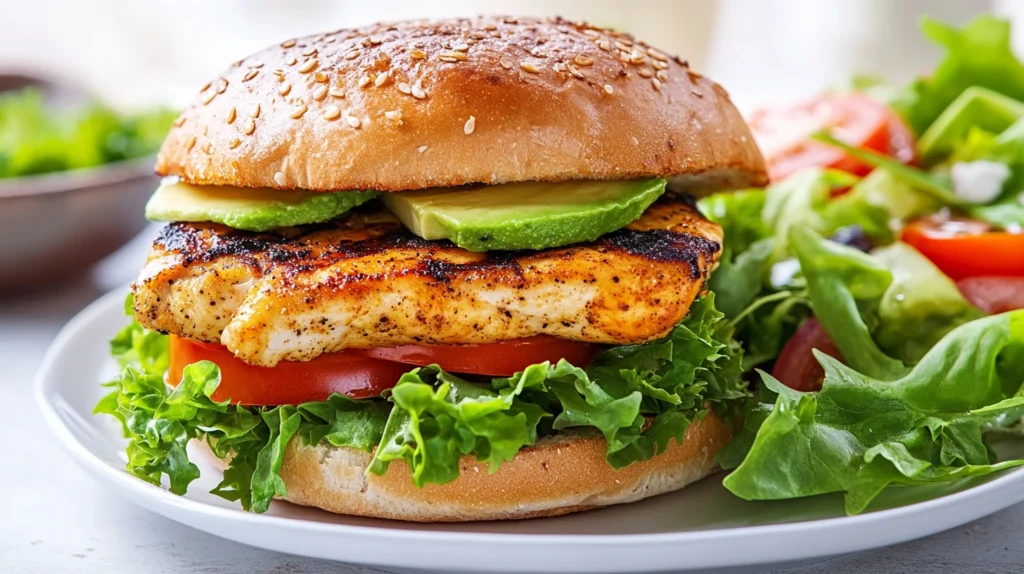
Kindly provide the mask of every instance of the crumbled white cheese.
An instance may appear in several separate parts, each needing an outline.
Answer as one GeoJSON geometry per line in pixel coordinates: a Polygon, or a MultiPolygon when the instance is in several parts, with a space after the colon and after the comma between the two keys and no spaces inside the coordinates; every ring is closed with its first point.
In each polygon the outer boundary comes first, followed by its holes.
{"type": "Polygon", "coordinates": [[[1011,175],[1010,168],[1002,163],[987,161],[972,161],[974,162],[957,163],[952,166],[951,173],[952,186],[955,194],[967,203],[976,204],[985,204],[995,200],[1001,193],[1003,185],[1011,175]]]}

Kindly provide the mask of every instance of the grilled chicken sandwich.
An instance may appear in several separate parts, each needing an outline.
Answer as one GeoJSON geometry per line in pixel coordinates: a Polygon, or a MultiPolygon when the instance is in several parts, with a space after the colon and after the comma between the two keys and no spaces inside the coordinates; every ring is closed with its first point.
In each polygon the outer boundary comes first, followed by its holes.
{"type": "Polygon", "coordinates": [[[195,438],[224,462],[224,480],[213,492],[263,512],[275,497],[340,513],[419,521],[464,521],[549,516],[634,500],[677,489],[714,471],[716,453],[731,437],[737,405],[746,397],[738,348],[705,283],[721,252],[722,230],[696,210],[693,196],[766,183],[764,164],[749,131],[724,90],[680,61],[623,33],[565,20],[484,18],[375,25],[283,42],[237,62],[208,84],[176,122],[159,155],[157,169],[166,178],[146,209],[150,219],[167,221],[132,292],[133,321],[112,344],[126,369],[97,410],[120,417],[130,438],[129,471],[180,493],[199,475],[184,446],[195,438]]]}

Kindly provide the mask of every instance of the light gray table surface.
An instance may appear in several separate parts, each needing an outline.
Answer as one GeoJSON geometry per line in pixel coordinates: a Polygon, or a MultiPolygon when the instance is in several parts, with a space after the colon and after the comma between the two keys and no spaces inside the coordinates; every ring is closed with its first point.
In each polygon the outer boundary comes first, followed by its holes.
{"type": "MultiPolygon", "coordinates": [[[[89,478],[62,452],[44,425],[32,398],[33,376],[47,347],[62,325],[84,306],[108,290],[127,283],[138,268],[148,240],[145,236],[99,267],[90,277],[75,280],[71,285],[26,296],[0,298],[0,554],[0,573],[42,572],[72,572],[106,574],[115,572],[184,574],[271,573],[315,573],[368,574],[376,571],[251,548],[201,533],[144,510],[110,492],[89,478]]],[[[951,573],[1021,573],[1024,569],[1024,505],[1018,505],[977,522],[924,539],[869,553],[835,559],[787,571],[802,574],[836,574],[862,572],[951,573]]]]}

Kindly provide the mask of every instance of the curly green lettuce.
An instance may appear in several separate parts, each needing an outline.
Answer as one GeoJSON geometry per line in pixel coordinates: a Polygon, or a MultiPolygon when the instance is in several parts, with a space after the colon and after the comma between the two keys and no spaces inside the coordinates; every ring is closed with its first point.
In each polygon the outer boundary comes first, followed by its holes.
{"type": "Polygon", "coordinates": [[[732,336],[733,327],[715,307],[713,294],[694,301],[689,314],[666,338],[645,344],[616,347],[602,352],[586,370],[564,362],[535,364],[510,377],[470,383],[435,366],[413,369],[402,377],[386,398],[355,400],[336,394],[324,401],[273,407],[246,407],[210,399],[220,382],[220,368],[206,360],[185,367],[180,385],[169,390],[162,379],[168,363],[166,336],[145,330],[134,320],[113,339],[110,349],[124,369],[109,385],[113,390],[99,402],[94,412],[112,415],[123,424],[128,443],[128,471],[152,483],[167,482],[171,491],[181,495],[199,475],[199,468],[189,460],[186,446],[192,439],[205,440],[217,456],[230,460],[221,482],[211,492],[255,512],[265,512],[273,498],[288,494],[279,472],[289,440],[354,448],[375,454],[367,472],[385,473],[391,461],[404,460],[410,467],[414,484],[445,483],[458,478],[460,457],[468,454],[488,464],[491,472],[546,434],[578,426],[599,433],[607,440],[607,462],[617,469],[665,452],[672,440],[681,442],[690,423],[705,415],[708,405],[725,418],[734,417],[749,394],[741,377],[742,351],[732,336]]]}

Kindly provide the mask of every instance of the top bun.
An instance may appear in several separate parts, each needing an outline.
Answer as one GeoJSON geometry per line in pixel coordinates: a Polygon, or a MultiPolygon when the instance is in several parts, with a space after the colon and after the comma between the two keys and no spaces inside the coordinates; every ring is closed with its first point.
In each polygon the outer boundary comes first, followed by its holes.
{"type": "Polygon", "coordinates": [[[721,86],[691,71],[685,61],[669,56],[625,34],[578,22],[499,17],[381,24],[285,41],[237,62],[204,87],[176,122],[158,156],[157,173],[179,176],[188,183],[331,191],[350,190],[396,191],[477,183],[675,177],[696,192],[765,184],[764,162],[744,121],[721,86]]]}

